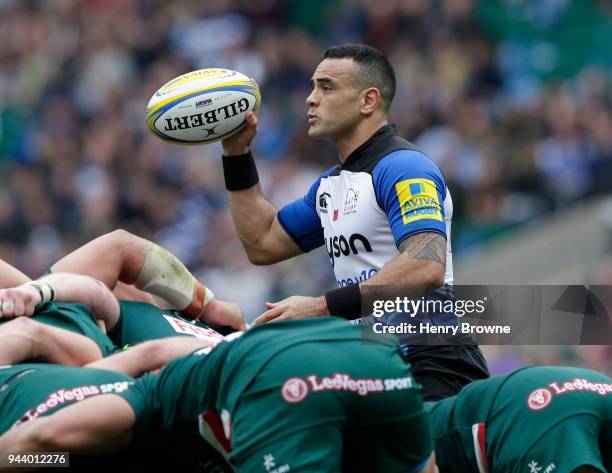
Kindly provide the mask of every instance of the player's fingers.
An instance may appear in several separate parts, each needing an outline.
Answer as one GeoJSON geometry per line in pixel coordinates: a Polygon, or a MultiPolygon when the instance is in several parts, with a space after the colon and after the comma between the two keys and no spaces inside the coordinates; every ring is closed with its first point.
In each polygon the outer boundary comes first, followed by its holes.
{"type": "Polygon", "coordinates": [[[14,312],[15,306],[14,301],[9,297],[4,297],[6,298],[2,299],[2,304],[0,305],[0,309],[4,318],[11,318],[14,316],[14,312]]]}
{"type": "Polygon", "coordinates": [[[257,126],[258,121],[257,117],[255,113],[251,111],[248,111],[245,117],[248,125],[249,127],[253,127],[257,126]]]}
{"type": "Polygon", "coordinates": [[[28,298],[25,302],[24,314],[23,315],[27,316],[31,316],[33,315],[37,304],[33,297],[32,298],[28,298]]]}
{"type": "Polygon", "coordinates": [[[14,300],[14,316],[17,317],[24,316],[25,314],[25,303],[24,298],[18,297],[17,296],[14,300]]]}
{"type": "Polygon", "coordinates": [[[291,296],[276,302],[268,303],[266,304],[270,304],[272,307],[276,307],[282,304],[284,304],[292,300],[295,296],[291,296]]]}
{"type": "Polygon", "coordinates": [[[271,320],[272,320],[282,314],[282,309],[277,307],[277,308],[272,309],[265,312],[255,319],[253,323],[256,324],[265,323],[271,320]]]}
{"type": "Polygon", "coordinates": [[[248,139],[249,143],[251,142],[258,132],[258,120],[256,116],[253,112],[249,112],[246,118],[245,137],[248,139]]]}
{"type": "Polygon", "coordinates": [[[270,317],[269,312],[265,312],[265,313],[256,318],[252,323],[252,325],[257,325],[262,324],[268,322],[268,321],[270,317]]]}
{"type": "Polygon", "coordinates": [[[253,112],[248,112],[245,116],[245,124],[244,128],[234,135],[221,141],[224,150],[224,154],[228,156],[236,155],[245,153],[248,149],[252,140],[253,140],[257,133],[257,118],[253,112]]]}
{"type": "Polygon", "coordinates": [[[271,302],[266,302],[265,304],[268,309],[271,309],[275,307],[280,303],[278,302],[273,303],[271,302]]]}
{"type": "Polygon", "coordinates": [[[238,306],[239,315],[232,327],[236,330],[241,331],[248,329],[244,319],[244,314],[241,308],[239,307],[238,306]]]}
{"type": "Polygon", "coordinates": [[[284,320],[289,320],[295,318],[287,312],[284,312],[282,313],[270,321],[271,322],[276,322],[284,320]]]}

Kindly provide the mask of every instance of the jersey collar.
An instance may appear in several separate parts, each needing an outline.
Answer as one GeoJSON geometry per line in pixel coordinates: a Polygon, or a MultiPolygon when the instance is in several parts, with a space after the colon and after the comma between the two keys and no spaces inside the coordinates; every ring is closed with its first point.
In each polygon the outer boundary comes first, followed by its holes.
{"type": "Polygon", "coordinates": [[[377,152],[383,145],[387,138],[396,135],[396,128],[394,124],[386,124],[379,128],[371,137],[352,152],[349,155],[345,161],[340,167],[343,168],[364,156],[370,156],[377,153],[377,152]]]}

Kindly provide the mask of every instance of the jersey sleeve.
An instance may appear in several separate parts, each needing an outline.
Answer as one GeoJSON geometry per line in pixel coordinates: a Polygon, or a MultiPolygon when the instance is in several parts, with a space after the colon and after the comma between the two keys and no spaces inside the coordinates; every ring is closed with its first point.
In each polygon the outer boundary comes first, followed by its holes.
{"type": "Polygon", "coordinates": [[[446,185],[440,169],[432,160],[422,153],[414,150],[399,150],[391,153],[385,157],[373,168],[372,175],[376,196],[379,204],[386,214],[396,243],[398,247],[402,240],[417,233],[426,232],[435,232],[446,236],[446,229],[444,205],[444,200],[446,196],[446,185]]]}
{"type": "Polygon", "coordinates": [[[316,197],[319,185],[322,178],[330,174],[336,168],[334,167],[327,171],[317,179],[306,195],[283,207],[278,213],[278,219],[282,226],[304,253],[324,245],[323,229],[316,208],[316,197]]]}

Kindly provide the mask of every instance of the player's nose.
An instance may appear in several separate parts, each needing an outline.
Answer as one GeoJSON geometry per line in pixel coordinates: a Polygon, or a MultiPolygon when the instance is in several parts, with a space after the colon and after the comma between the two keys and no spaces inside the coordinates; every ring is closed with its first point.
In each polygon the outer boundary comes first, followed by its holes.
{"type": "Polygon", "coordinates": [[[310,107],[314,107],[318,105],[318,103],[316,99],[315,91],[313,90],[308,96],[306,99],[306,104],[310,107]]]}

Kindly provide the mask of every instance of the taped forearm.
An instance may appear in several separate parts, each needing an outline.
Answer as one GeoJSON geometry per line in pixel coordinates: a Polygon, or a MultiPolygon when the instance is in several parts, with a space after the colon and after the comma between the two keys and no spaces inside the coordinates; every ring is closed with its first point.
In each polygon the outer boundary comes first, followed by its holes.
{"type": "Polygon", "coordinates": [[[187,315],[197,318],[201,315],[205,307],[214,297],[213,292],[199,283],[178,258],[168,251],[153,242],[148,242],[146,259],[135,284],[138,288],[160,297],[179,310],[186,311],[187,315]]]}

